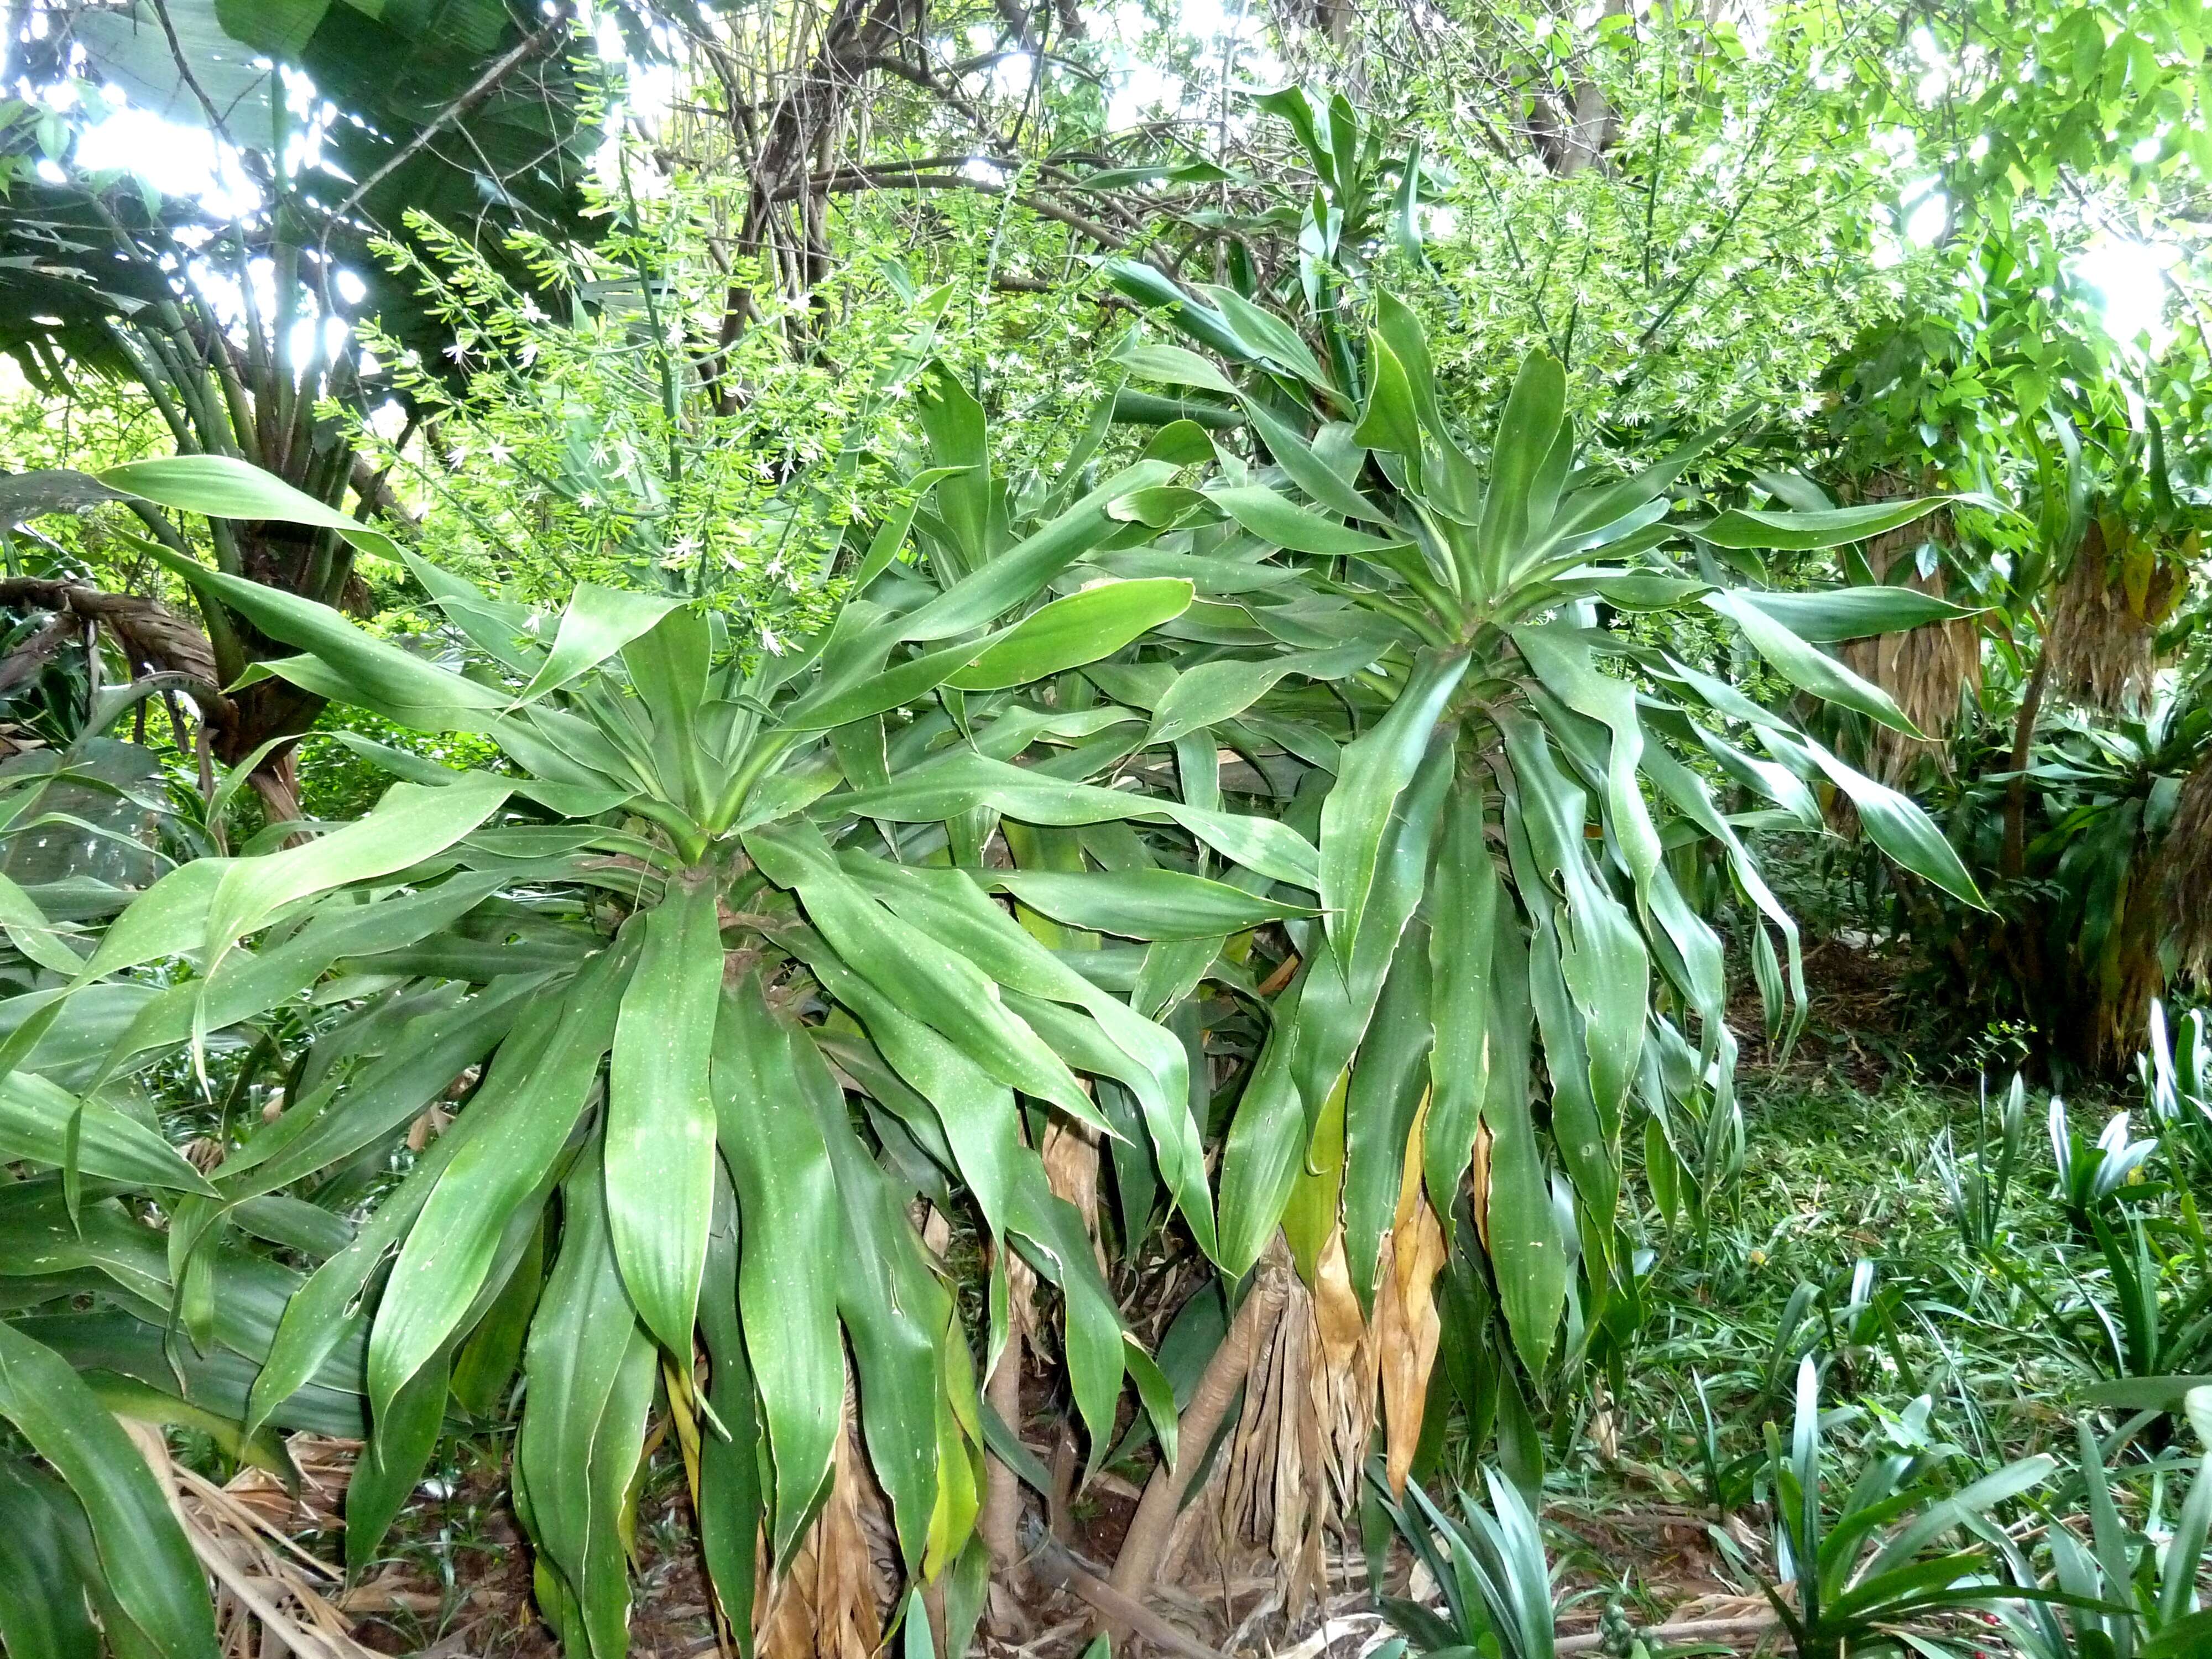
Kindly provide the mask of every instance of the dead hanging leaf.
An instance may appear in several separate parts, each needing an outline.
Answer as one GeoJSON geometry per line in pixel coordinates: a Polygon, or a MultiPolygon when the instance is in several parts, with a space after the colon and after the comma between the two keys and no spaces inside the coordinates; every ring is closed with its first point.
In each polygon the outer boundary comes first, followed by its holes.
{"type": "Polygon", "coordinates": [[[2130,560],[2148,551],[2118,520],[2093,519],[2051,604],[2045,642],[2053,689],[2060,695],[2110,713],[2148,690],[2154,672],[2154,628],[2130,599],[2126,574],[2130,560]]]}
{"type": "Polygon", "coordinates": [[[451,1115],[438,1108],[433,1107],[422,1113],[410,1124],[406,1139],[406,1145],[410,1152],[419,1153],[450,1124],[451,1115]]]}
{"type": "MultiPolygon", "coordinates": [[[[1355,1346],[1346,1393],[1338,1396],[1327,1350],[1347,1334],[1339,1315],[1331,1314],[1327,1338],[1316,1294],[1297,1279],[1285,1242],[1278,1235],[1260,1262],[1245,1306],[1279,1309],[1258,1329],[1259,1347],[1244,1375],[1243,1411],[1204,1487],[1188,1495],[1159,1556],[1155,1582],[1212,1586],[1229,1578],[1272,1579],[1277,1604],[1297,1623],[1327,1588],[1323,1543],[1356,1488],[1337,1479],[1328,1418],[1336,1401],[1352,1401],[1371,1419],[1372,1372],[1355,1346]]],[[[1342,1279],[1340,1247],[1334,1275],[1342,1279]]]]}
{"type": "Polygon", "coordinates": [[[284,1446],[300,1478],[296,1495],[270,1472],[251,1465],[243,1468],[223,1488],[232,1500],[253,1515],[268,1531],[289,1535],[312,1530],[331,1531],[342,1525],[343,1497],[362,1445],[362,1441],[302,1432],[291,1435],[284,1446]]]}
{"type": "Polygon", "coordinates": [[[1315,1311],[1323,1357],[1331,1371],[1347,1371],[1353,1364],[1369,1332],[1350,1280],[1342,1228],[1340,1224],[1331,1234],[1318,1260],[1314,1285],[1315,1311]]]}
{"type": "Polygon", "coordinates": [[[2212,977],[2212,754],[2207,754],[2185,783],[2160,852],[2167,921],[2184,969],[2203,983],[2212,977]]]}
{"type": "Polygon", "coordinates": [[[945,1260],[951,1243],[951,1230],[949,1222],[944,1214],[926,1200],[918,1198],[915,1200],[916,1227],[926,1248],[940,1263],[945,1260]]]}
{"type": "Polygon", "coordinates": [[[1441,1328],[1432,1296],[1433,1282],[1444,1261],[1444,1242],[1437,1215],[1422,1188],[1419,1153],[1421,1137],[1409,1136],[1399,1201],[1377,1289],[1375,1339],[1384,1416],[1387,1474],[1394,1495],[1402,1497],[1419,1437],[1430,1376],[1434,1366],[1441,1328]]]}
{"type": "Polygon", "coordinates": [[[882,1576],[869,1511],[888,1510],[868,1471],[867,1461],[857,1444],[857,1401],[848,1382],[845,1431],[836,1443],[830,1493],[803,1540],[787,1571],[776,1577],[763,1601],[757,1623],[757,1650],[762,1659],[872,1659],[881,1642],[884,1613],[890,1603],[889,1582],[882,1576]]]}
{"type": "MultiPolygon", "coordinates": [[[[1926,739],[1916,739],[1885,726],[1873,733],[1866,769],[1885,782],[1897,784],[1924,757],[1948,775],[1952,763],[1947,738],[1960,717],[1968,689],[1978,689],[1981,678],[1979,624],[1966,618],[1847,641],[1839,649],[1847,666],[1886,690],[1926,739]]],[[[1948,582],[1940,557],[1930,562],[1921,556],[1932,544],[1941,553],[1956,545],[1956,532],[1950,513],[1940,508],[1922,520],[1874,538],[1866,546],[1867,564],[1877,581],[1888,583],[1899,561],[1914,561],[1914,568],[1900,584],[1910,590],[1944,597],[1948,582]]],[[[1897,499],[1940,487],[1932,478],[1919,484],[1885,472],[1866,481],[1854,494],[1866,502],[1897,499]]],[[[1845,798],[1838,805],[1838,814],[1855,817],[1845,798]]]]}
{"type": "Polygon", "coordinates": [[[1589,1421],[1588,1436],[1589,1443],[1601,1458],[1609,1465],[1618,1464],[1620,1454],[1619,1423],[1611,1398],[1601,1383],[1594,1389],[1593,1409],[1589,1421]]]}
{"type": "Polygon", "coordinates": [[[1340,1225],[1332,1234],[1319,1259],[1311,1298],[1320,1355],[1315,1377],[1315,1402],[1330,1484],[1338,1507],[1346,1513],[1357,1507],[1358,1486],[1373,1429],[1377,1385],[1376,1354],[1372,1335],[1351,1283],[1340,1225]]]}
{"type": "Polygon", "coordinates": [[[1051,1192],[1073,1205],[1082,1217],[1102,1275],[1109,1270],[1101,1239],[1099,1186],[1101,1161],[1096,1131],[1085,1126],[1066,1124],[1055,1121],[1047,1127],[1042,1144],[1042,1157],[1051,1192]]]}
{"type": "Polygon", "coordinates": [[[1493,1137],[1486,1121],[1479,1124],[1474,1146],[1469,1182],[1470,1206],[1482,1248],[1486,1256],[1490,1249],[1490,1233],[1488,1221],[1488,1202],[1491,1188],[1491,1166],[1493,1137]]]}
{"type": "Polygon", "coordinates": [[[339,1589],[338,1573],[296,1547],[252,1504],[171,1460],[161,1428],[122,1419],[121,1423],[167,1498],[203,1570],[211,1581],[221,1650],[224,1654],[293,1654],[302,1659],[371,1659],[371,1651],[352,1639],[351,1621],[325,1593],[339,1589]]]}

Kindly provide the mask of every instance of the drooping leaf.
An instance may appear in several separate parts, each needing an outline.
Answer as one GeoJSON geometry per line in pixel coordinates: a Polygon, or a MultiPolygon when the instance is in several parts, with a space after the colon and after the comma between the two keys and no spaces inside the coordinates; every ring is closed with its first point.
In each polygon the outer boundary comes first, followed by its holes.
{"type": "Polygon", "coordinates": [[[646,1326],[672,1354],[690,1352],[699,1285],[712,1216],[716,1116],[708,1077],[722,972],[716,884],[702,876],[674,884],[662,903],[646,915],[636,967],[623,987],[612,1039],[605,1152],[608,1231],[632,1301],[646,1326]]]}
{"type": "Polygon", "coordinates": [[[837,1312],[841,1255],[849,1244],[841,1235],[836,1182],[817,1122],[802,1106],[792,1034],[772,1013],[751,978],[725,994],[714,1029],[714,1090],[724,1153],[735,1183],[742,1231],[738,1291],[750,1364],[762,1401],[774,1477],[772,1560],[786,1557],[830,1473],[835,1440],[843,1421],[844,1364],[837,1312]]]}
{"type": "Polygon", "coordinates": [[[1410,782],[1448,702],[1468,668],[1466,653],[1425,652],[1382,720],[1346,748],[1336,782],[1324,802],[1322,812],[1320,893],[1329,940],[1341,963],[1347,963],[1374,881],[1383,836],[1399,794],[1410,782]]]}
{"type": "Polygon", "coordinates": [[[553,1608],[568,1651],[594,1659],[618,1659],[625,1645],[629,1589],[622,1516],[637,1468],[653,1389],[655,1349],[626,1298],[605,1220],[603,1172],[589,1148],[562,1185],[562,1232],[559,1250],[530,1335],[526,1358],[526,1402],[514,1453],[518,1509],[562,1592],[553,1608]]]}
{"type": "Polygon", "coordinates": [[[43,1346],[0,1321],[0,1413],[56,1471],[84,1507],[108,1592],[135,1639],[153,1652],[183,1659],[215,1659],[219,1650],[212,1609],[194,1553],[151,1472],[117,1423],[68,1364],[43,1346]]]}

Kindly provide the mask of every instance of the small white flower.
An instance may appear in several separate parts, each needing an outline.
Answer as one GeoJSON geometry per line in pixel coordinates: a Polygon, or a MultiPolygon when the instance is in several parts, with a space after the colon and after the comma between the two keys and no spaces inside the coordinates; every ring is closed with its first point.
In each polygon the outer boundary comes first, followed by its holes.
{"type": "Polygon", "coordinates": [[[783,653],[785,647],[784,644],[770,628],[763,624],[760,630],[760,637],[762,647],[771,654],[779,656],[783,653]]]}

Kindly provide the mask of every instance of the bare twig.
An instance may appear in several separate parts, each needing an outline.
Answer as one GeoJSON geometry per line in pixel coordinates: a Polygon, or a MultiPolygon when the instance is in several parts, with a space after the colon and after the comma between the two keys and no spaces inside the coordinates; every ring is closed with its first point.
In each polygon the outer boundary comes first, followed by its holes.
{"type": "Polygon", "coordinates": [[[447,128],[471,115],[491,98],[506,77],[520,66],[542,56],[567,37],[574,13],[573,5],[563,0],[550,20],[489,66],[475,82],[354,189],[328,216],[321,240],[326,249],[331,228],[339,222],[397,170],[434,141],[447,128]]]}
{"type": "MultiPolygon", "coordinates": [[[[1648,1644],[1671,1645],[1700,1643],[1754,1649],[1781,1627],[1778,1618],[1772,1613],[1732,1618],[1694,1620],[1642,1629],[1638,1632],[1648,1644]]],[[[1554,1652],[1561,1656],[1599,1652],[1606,1638],[1602,1632],[1595,1632],[1557,1639],[1554,1652]]]]}

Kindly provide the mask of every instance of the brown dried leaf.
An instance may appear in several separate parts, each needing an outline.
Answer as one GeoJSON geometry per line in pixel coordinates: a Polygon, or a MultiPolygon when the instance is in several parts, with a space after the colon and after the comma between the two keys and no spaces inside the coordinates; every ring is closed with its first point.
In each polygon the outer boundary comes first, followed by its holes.
{"type": "Polygon", "coordinates": [[[757,1650],[763,1659],[871,1659],[881,1641],[883,1610],[890,1598],[878,1571],[866,1510],[884,1503],[867,1474],[866,1460],[856,1443],[855,1400],[848,1387],[846,1433],[838,1438],[830,1493],[787,1570],[770,1587],[757,1620],[757,1650]]]}
{"type": "Polygon", "coordinates": [[[1491,1249],[1487,1209],[1491,1188],[1491,1166],[1493,1137],[1486,1121],[1479,1122],[1474,1146],[1470,1176],[1470,1206],[1485,1255],[1491,1249]]]}
{"type": "Polygon", "coordinates": [[[1375,1338],[1385,1421],[1386,1466],[1392,1492],[1401,1497],[1419,1437],[1430,1376],[1436,1357],[1441,1327],[1431,1290],[1444,1260],[1444,1241],[1435,1211],[1422,1192],[1419,1158],[1420,1136],[1409,1136],[1399,1203],[1377,1290],[1375,1338]]]}
{"type": "Polygon", "coordinates": [[[1100,1155],[1095,1131],[1085,1126],[1066,1124],[1055,1121],[1048,1126],[1042,1139],[1042,1155],[1051,1191],[1073,1206],[1082,1217],[1102,1274],[1109,1270],[1100,1237],[1100,1155]]]}

